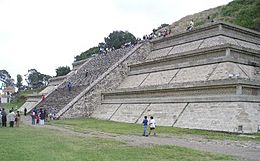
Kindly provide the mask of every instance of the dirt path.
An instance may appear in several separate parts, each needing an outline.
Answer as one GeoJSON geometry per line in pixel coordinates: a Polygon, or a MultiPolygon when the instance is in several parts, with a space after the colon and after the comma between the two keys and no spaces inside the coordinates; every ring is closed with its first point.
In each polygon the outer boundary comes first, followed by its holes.
{"type": "MultiPolygon", "coordinates": [[[[53,130],[59,131],[66,135],[70,135],[84,137],[95,137],[107,139],[111,139],[128,143],[130,145],[136,146],[143,145],[148,145],[146,146],[155,145],[173,145],[190,148],[202,151],[217,153],[235,156],[240,158],[241,160],[245,160],[260,161],[260,141],[245,141],[213,140],[206,139],[202,137],[198,136],[185,136],[181,137],[173,136],[153,136],[147,137],[132,135],[121,135],[117,134],[105,133],[95,131],[77,132],[65,127],[59,127],[50,125],[40,126],[37,125],[32,127],[43,128],[47,128],[53,130]]],[[[28,121],[23,121],[27,124],[29,124],[28,121]]]]}

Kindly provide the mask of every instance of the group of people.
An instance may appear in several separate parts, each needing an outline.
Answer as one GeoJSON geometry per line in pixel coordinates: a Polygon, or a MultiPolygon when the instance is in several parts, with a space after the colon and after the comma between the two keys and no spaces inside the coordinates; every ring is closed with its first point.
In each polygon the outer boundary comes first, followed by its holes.
{"type": "Polygon", "coordinates": [[[47,116],[47,114],[46,110],[41,108],[39,109],[34,108],[31,112],[32,125],[37,125],[35,124],[43,125],[45,124],[45,120],[47,116]]]}
{"type": "Polygon", "coordinates": [[[15,127],[13,126],[19,127],[20,121],[20,115],[19,111],[14,112],[16,111],[13,109],[9,110],[9,113],[6,112],[4,108],[0,108],[0,127],[7,127],[9,123],[10,128],[11,127],[15,127]]]}
{"type": "Polygon", "coordinates": [[[166,37],[166,36],[171,34],[171,30],[166,28],[163,29],[155,32],[152,32],[152,33],[148,35],[144,35],[143,38],[143,40],[151,40],[156,38],[165,37],[166,37]]]}
{"type": "Polygon", "coordinates": [[[42,108],[34,108],[31,112],[30,114],[31,118],[31,124],[34,125],[45,125],[46,122],[50,120],[54,120],[58,118],[56,118],[56,113],[59,111],[55,108],[46,108],[48,109],[42,108]]]}
{"type": "Polygon", "coordinates": [[[151,135],[152,132],[154,136],[156,135],[155,126],[155,120],[152,115],[150,118],[150,120],[147,119],[147,116],[144,116],[144,119],[142,123],[143,123],[143,127],[144,129],[143,136],[149,137],[147,136],[151,135]],[[148,125],[148,123],[150,128],[149,133],[148,132],[148,128],[147,130],[148,125]]]}

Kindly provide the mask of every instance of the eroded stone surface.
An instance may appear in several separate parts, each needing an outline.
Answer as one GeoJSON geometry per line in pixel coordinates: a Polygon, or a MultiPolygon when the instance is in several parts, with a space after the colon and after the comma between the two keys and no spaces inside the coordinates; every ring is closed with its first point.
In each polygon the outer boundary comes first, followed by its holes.
{"type": "Polygon", "coordinates": [[[92,117],[100,119],[103,119],[108,120],[116,111],[121,105],[122,104],[104,104],[102,105],[98,108],[98,109],[93,112],[92,117]]]}
{"type": "Polygon", "coordinates": [[[234,132],[238,132],[238,126],[243,125],[243,132],[256,132],[258,127],[257,125],[260,123],[260,115],[259,111],[260,105],[259,103],[232,102],[217,102],[215,103],[193,103],[189,104],[174,126],[179,127],[187,128],[204,129],[210,130],[221,131],[225,128],[225,131],[234,132]]]}
{"type": "Polygon", "coordinates": [[[200,40],[192,42],[179,45],[173,47],[173,48],[169,54],[170,55],[171,55],[184,52],[192,50],[198,49],[200,45],[203,41],[204,40],[200,40]]]}
{"type": "Polygon", "coordinates": [[[111,118],[111,120],[116,121],[132,123],[136,123],[145,109],[146,109],[149,104],[122,104],[118,110],[116,112],[111,118]]]}
{"type": "Polygon", "coordinates": [[[144,118],[144,116],[147,116],[149,120],[150,116],[153,116],[156,121],[156,125],[168,126],[172,126],[184,108],[186,104],[187,103],[169,103],[167,104],[151,104],[142,115],[138,121],[138,123],[140,123],[141,124],[144,118]]]}
{"type": "Polygon", "coordinates": [[[259,45],[258,47],[256,44],[255,44],[243,41],[239,40],[236,40],[240,46],[241,45],[243,47],[252,49],[260,51],[259,45]]]}
{"type": "Polygon", "coordinates": [[[170,83],[176,83],[187,82],[202,81],[206,81],[209,77],[213,71],[216,66],[216,64],[214,64],[210,65],[198,66],[194,67],[184,68],[180,70],[170,83]]]}
{"type": "Polygon", "coordinates": [[[139,75],[132,75],[126,78],[118,88],[129,88],[138,87],[140,84],[141,86],[141,84],[148,75],[149,74],[141,74],[139,75]]]}
{"type": "Polygon", "coordinates": [[[169,48],[165,48],[157,50],[152,51],[148,56],[147,59],[151,59],[160,57],[168,55],[169,52],[171,51],[172,47],[167,47],[169,48]]]}
{"type": "Polygon", "coordinates": [[[220,63],[209,78],[209,80],[211,80],[226,79],[231,78],[243,78],[248,79],[248,76],[241,70],[237,64],[228,62],[226,63],[220,63]]]}
{"type": "Polygon", "coordinates": [[[160,85],[169,83],[172,78],[174,77],[178,70],[166,70],[168,71],[164,71],[151,73],[149,75],[141,85],[142,86],[156,85],[160,85]]]}

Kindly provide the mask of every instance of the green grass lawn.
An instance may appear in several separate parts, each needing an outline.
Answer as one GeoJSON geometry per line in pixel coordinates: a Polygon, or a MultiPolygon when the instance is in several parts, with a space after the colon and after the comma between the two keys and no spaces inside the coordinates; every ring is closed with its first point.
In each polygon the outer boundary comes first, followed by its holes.
{"type": "Polygon", "coordinates": [[[141,160],[158,161],[174,160],[179,161],[186,161],[198,160],[202,161],[219,160],[231,160],[235,158],[223,155],[218,155],[174,146],[131,146],[121,142],[111,140],[96,138],[91,138],[77,137],[64,134],[58,131],[50,130],[46,128],[34,128],[26,126],[22,126],[19,128],[0,128],[0,148],[1,146],[0,155],[1,161],[79,161],[83,160],[96,161],[126,161],[130,160],[137,161],[141,160]]]}
{"type": "MultiPolygon", "coordinates": [[[[99,120],[91,118],[87,119],[76,119],[58,120],[51,122],[51,124],[61,126],[66,126],[74,130],[81,131],[86,131],[91,130],[104,132],[122,134],[140,135],[143,131],[142,125],[138,124],[123,123],[111,121],[99,120]]],[[[235,134],[226,133],[220,132],[215,132],[203,130],[199,130],[185,129],[172,127],[158,126],[157,126],[156,130],[159,135],[180,135],[178,136],[185,135],[197,135],[202,136],[208,139],[215,139],[236,140],[259,140],[260,142],[260,134],[252,134],[247,136],[242,136],[235,134]]]]}

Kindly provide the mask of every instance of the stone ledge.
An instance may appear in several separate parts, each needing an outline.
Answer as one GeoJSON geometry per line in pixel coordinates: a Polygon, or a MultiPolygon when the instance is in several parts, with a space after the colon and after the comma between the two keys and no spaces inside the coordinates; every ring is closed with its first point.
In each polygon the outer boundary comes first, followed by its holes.
{"type": "Polygon", "coordinates": [[[149,91],[163,90],[170,89],[179,89],[192,88],[211,87],[216,86],[214,87],[227,86],[234,86],[238,85],[249,86],[255,86],[258,88],[260,88],[260,82],[257,80],[240,79],[236,78],[229,78],[231,79],[216,80],[202,81],[194,82],[176,83],[161,85],[148,86],[144,86],[132,88],[125,88],[117,89],[113,91],[109,92],[102,92],[103,95],[108,94],[119,93],[130,92],[149,91]]]}
{"type": "Polygon", "coordinates": [[[237,59],[226,54],[227,50],[229,50],[229,52],[233,54],[234,53],[247,55],[252,56],[257,58],[254,59],[260,59],[259,51],[254,50],[241,47],[229,44],[208,48],[200,49],[181,53],[174,55],[166,56],[152,60],[147,61],[139,63],[131,64],[129,65],[130,69],[130,71],[129,75],[132,75],[146,73],[150,72],[167,70],[172,69],[177,69],[186,67],[190,67],[194,66],[211,64],[223,62],[235,62],[240,64],[251,65],[254,63],[254,66],[260,66],[260,63],[257,61],[250,61],[246,59],[237,59]],[[216,52],[222,53],[223,56],[219,57],[206,58],[195,61],[194,62],[194,58],[204,55],[218,53],[216,52]],[[190,58],[190,61],[182,63],[172,63],[175,61],[183,59],[184,58],[190,58]]]}
{"type": "Polygon", "coordinates": [[[208,59],[191,62],[183,63],[179,64],[175,64],[162,66],[151,67],[143,69],[131,71],[129,72],[128,76],[135,75],[150,73],[155,72],[160,72],[170,70],[180,69],[194,67],[206,65],[216,64],[221,63],[229,63],[227,62],[233,63],[245,65],[255,66],[256,67],[260,67],[260,63],[259,63],[248,61],[236,59],[231,58],[227,57],[227,58],[224,57],[222,58],[208,59]]]}
{"type": "Polygon", "coordinates": [[[218,22],[205,26],[201,28],[195,28],[193,31],[189,32],[185,32],[177,34],[163,38],[150,41],[153,45],[153,49],[159,49],[175,45],[177,45],[185,43],[203,39],[208,38],[215,36],[222,35],[228,36],[233,38],[243,40],[249,42],[260,44],[260,33],[249,29],[223,22],[218,22]],[[238,34],[233,34],[233,32],[242,34],[242,36],[238,34]],[[232,31],[232,34],[231,34],[227,31],[232,31]]]}
{"type": "Polygon", "coordinates": [[[239,46],[231,44],[222,44],[224,45],[212,46],[214,47],[209,47],[198,49],[187,51],[175,54],[165,56],[157,58],[155,58],[152,60],[146,60],[140,63],[133,63],[128,65],[131,67],[140,66],[140,65],[153,62],[168,61],[168,60],[177,59],[181,57],[191,56],[198,55],[202,54],[203,55],[207,53],[210,53],[218,51],[226,51],[226,49],[229,49],[233,51],[238,51],[244,53],[248,55],[253,55],[260,58],[259,51],[252,49],[239,46]]]}
{"type": "Polygon", "coordinates": [[[145,98],[135,98],[121,99],[123,98],[118,99],[114,99],[102,100],[102,104],[139,104],[158,103],[195,103],[214,102],[255,102],[260,103],[260,96],[243,96],[231,95],[219,96],[215,95],[217,96],[202,96],[178,97],[167,97],[145,98]]]}

